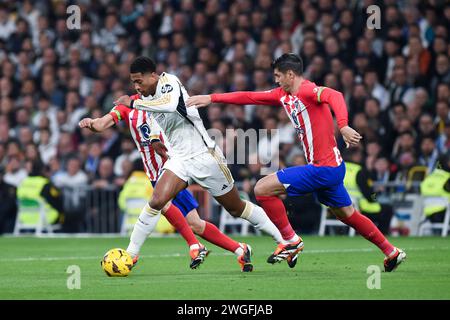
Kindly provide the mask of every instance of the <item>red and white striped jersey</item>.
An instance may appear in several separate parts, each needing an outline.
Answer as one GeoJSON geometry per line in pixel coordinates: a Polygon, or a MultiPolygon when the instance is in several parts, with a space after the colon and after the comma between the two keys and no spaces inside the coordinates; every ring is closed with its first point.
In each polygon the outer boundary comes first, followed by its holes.
{"type": "MultiPolygon", "coordinates": [[[[156,153],[151,145],[151,140],[158,139],[165,144],[170,154],[170,147],[167,143],[167,139],[160,127],[150,114],[144,111],[129,108],[123,105],[117,105],[109,113],[113,118],[115,123],[123,121],[128,127],[137,147],[140,152],[146,174],[151,181],[156,181],[165,161],[156,153]]],[[[137,95],[130,97],[135,100],[138,96],[137,95]]]]}
{"type": "Polygon", "coordinates": [[[283,90],[281,87],[263,92],[239,92],[216,94],[211,95],[212,102],[222,103],[243,104],[268,105],[282,105],[287,113],[299,137],[308,163],[317,166],[339,166],[342,162],[342,158],[339,151],[334,134],[334,127],[333,118],[329,106],[333,109],[339,128],[347,126],[348,120],[348,115],[346,105],[341,93],[330,88],[317,86],[308,80],[304,80],[301,84],[299,90],[296,94],[291,94],[283,90]]]}

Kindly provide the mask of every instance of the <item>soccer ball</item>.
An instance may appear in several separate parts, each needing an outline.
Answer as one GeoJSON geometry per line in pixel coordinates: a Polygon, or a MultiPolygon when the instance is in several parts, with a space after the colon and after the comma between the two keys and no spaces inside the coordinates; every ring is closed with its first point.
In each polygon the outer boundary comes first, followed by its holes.
{"type": "Polygon", "coordinates": [[[126,276],[130,273],[133,266],[133,260],[131,256],[124,250],[119,248],[115,248],[110,250],[106,253],[101,261],[101,266],[104,271],[108,276],[113,277],[122,277],[126,276]]]}

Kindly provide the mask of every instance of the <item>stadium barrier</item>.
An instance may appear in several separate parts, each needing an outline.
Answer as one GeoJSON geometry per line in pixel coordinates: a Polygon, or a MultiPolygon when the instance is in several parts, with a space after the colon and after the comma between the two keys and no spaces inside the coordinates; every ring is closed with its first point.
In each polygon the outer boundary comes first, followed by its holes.
{"type": "Polygon", "coordinates": [[[450,226],[450,204],[448,198],[442,197],[424,197],[422,203],[422,208],[421,212],[423,212],[422,218],[420,224],[418,235],[421,236],[426,235],[426,231],[441,230],[441,236],[445,238],[448,234],[450,226]],[[440,222],[431,222],[426,219],[427,217],[424,209],[426,205],[431,203],[434,205],[440,205],[446,208],[445,211],[443,222],[439,223],[440,222]]]}
{"type": "Polygon", "coordinates": [[[103,188],[96,188],[89,186],[84,187],[67,187],[63,188],[64,209],[64,221],[65,229],[70,232],[105,233],[119,233],[121,226],[121,214],[118,203],[118,199],[120,190],[116,187],[110,186],[103,188]]]}
{"type": "MultiPolygon", "coordinates": [[[[51,228],[42,228],[42,220],[38,220],[40,224],[32,225],[17,225],[14,235],[18,235],[24,231],[30,231],[36,234],[48,234],[54,232],[70,233],[111,234],[123,234],[123,214],[119,207],[118,201],[120,190],[114,187],[109,187],[100,189],[89,186],[82,187],[69,187],[63,188],[64,212],[62,227],[55,225],[51,228]]],[[[384,183],[374,185],[385,189],[385,193],[380,194],[377,201],[392,205],[395,213],[390,225],[394,228],[400,227],[404,228],[410,236],[431,234],[426,232],[429,228],[441,230],[440,234],[445,237],[448,233],[450,220],[450,204],[448,208],[443,223],[431,225],[424,221],[423,207],[425,198],[418,193],[419,183],[411,183],[408,190],[405,183],[399,182],[384,183]]],[[[227,232],[226,226],[235,220],[228,219],[227,214],[213,198],[203,189],[197,185],[190,185],[189,189],[200,204],[198,211],[202,218],[221,226],[223,230],[227,232]]],[[[326,210],[322,210],[319,217],[321,221],[320,235],[325,235],[325,227],[332,223],[328,219],[326,210]]],[[[44,215],[41,207],[35,214],[44,215]]],[[[248,232],[248,228],[244,228],[244,233],[248,232]]],[[[353,232],[349,231],[349,235],[353,235],[353,232]]],[[[21,218],[19,213],[17,219],[21,218]]]]}

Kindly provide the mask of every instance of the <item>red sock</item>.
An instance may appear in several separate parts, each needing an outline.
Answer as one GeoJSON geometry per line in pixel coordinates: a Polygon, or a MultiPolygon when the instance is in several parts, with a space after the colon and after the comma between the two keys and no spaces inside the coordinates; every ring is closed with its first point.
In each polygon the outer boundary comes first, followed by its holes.
{"type": "Polygon", "coordinates": [[[296,234],[289,222],[284,204],[278,197],[274,196],[257,196],[256,199],[271,220],[279,230],[284,240],[289,240],[296,234]]]}
{"type": "Polygon", "coordinates": [[[377,246],[387,256],[392,253],[395,248],[384,236],[379,229],[375,226],[373,222],[365,216],[356,210],[349,218],[339,219],[346,224],[352,227],[365,238],[377,246]]]}
{"type": "Polygon", "coordinates": [[[198,244],[199,242],[192,231],[183,215],[179,209],[175,206],[172,203],[167,211],[164,215],[166,218],[175,228],[182,236],[190,246],[194,244],[198,244]]]}
{"type": "Polygon", "coordinates": [[[203,232],[200,236],[206,240],[218,246],[234,253],[240,246],[239,243],[233,240],[221,232],[214,224],[207,222],[206,223],[205,228],[203,232]]]}

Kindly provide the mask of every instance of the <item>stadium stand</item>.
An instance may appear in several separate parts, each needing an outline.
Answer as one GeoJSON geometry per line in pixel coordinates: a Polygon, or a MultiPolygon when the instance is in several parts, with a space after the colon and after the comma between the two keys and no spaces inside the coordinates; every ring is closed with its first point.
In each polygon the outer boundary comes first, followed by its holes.
{"type": "MultiPolygon", "coordinates": [[[[0,162],[2,185],[17,188],[29,176],[43,176],[63,190],[70,186],[87,190],[85,194],[96,194],[106,188],[117,195],[133,171],[142,169],[140,160],[123,141],[130,140],[121,126],[107,130],[99,136],[78,128],[78,121],[85,116],[98,117],[112,109],[114,98],[133,91],[128,76],[128,64],[138,55],[147,55],[156,61],[158,72],[166,71],[177,75],[192,95],[239,90],[266,90],[274,86],[270,65],[271,61],[286,52],[295,52],[303,58],[306,78],[343,92],[349,111],[349,124],[364,136],[360,148],[364,156],[360,164],[365,166],[383,199],[395,208],[401,193],[420,195],[420,182],[437,168],[448,170],[441,165],[450,157],[450,50],[449,39],[450,4],[444,1],[418,0],[405,1],[259,0],[171,0],[77,1],[25,0],[0,3],[0,162]],[[73,3],[81,8],[80,29],[68,29],[66,7],[73,3]],[[379,5],[381,14],[381,29],[367,29],[368,5],[379,5]]],[[[280,168],[301,163],[302,153],[292,128],[284,112],[275,107],[238,107],[231,105],[214,106],[200,111],[206,127],[217,129],[224,133],[226,129],[278,129],[281,137],[278,152],[280,168]]],[[[230,167],[240,187],[252,197],[252,188],[258,177],[251,165],[233,163],[230,167]]],[[[91,205],[84,210],[66,211],[91,216],[106,203],[96,200],[96,209],[91,205]]],[[[13,220],[18,210],[12,206],[2,214],[0,222],[13,220]]],[[[120,231],[119,219],[114,218],[112,228],[90,228],[96,232],[120,231]]],[[[202,215],[218,222],[207,198],[201,203],[208,208],[202,215]]],[[[305,215],[301,207],[289,206],[290,215],[305,215]]],[[[108,204],[108,212],[118,212],[119,206],[117,199],[108,204]]],[[[317,233],[317,229],[295,225],[306,233],[317,233]]],[[[86,232],[90,227],[85,223],[75,228],[77,232],[86,232]]],[[[341,151],[345,148],[344,140],[336,136],[341,151]]],[[[10,227],[0,225],[1,232],[13,232],[10,227]]],[[[316,215],[320,220],[320,207],[315,207],[316,215]]],[[[77,202],[71,194],[64,196],[77,202]]]]}

